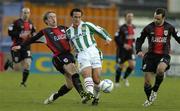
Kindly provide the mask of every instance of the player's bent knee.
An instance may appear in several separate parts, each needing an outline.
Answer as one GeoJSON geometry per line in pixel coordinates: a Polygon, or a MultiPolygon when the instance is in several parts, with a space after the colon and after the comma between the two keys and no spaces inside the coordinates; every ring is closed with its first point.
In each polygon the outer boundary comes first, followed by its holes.
{"type": "Polygon", "coordinates": [[[66,85],[68,89],[72,89],[74,87],[73,84],[69,83],[66,83],[66,85]]]}
{"type": "Polygon", "coordinates": [[[76,73],[77,73],[77,71],[76,67],[74,63],[70,63],[66,65],[64,65],[64,67],[65,71],[69,74],[72,75],[76,73]]]}
{"type": "Polygon", "coordinates": [[[157,69],[157,74],[163,74],[165,72],[165,68],[163,67],[157,69]]]}
{"type": "Polygon", "coordinates": [[[24,60],[23,68],[29,70],[30,70],[31,63],[31,59],[29,58],[28,58],[24,60]]]}

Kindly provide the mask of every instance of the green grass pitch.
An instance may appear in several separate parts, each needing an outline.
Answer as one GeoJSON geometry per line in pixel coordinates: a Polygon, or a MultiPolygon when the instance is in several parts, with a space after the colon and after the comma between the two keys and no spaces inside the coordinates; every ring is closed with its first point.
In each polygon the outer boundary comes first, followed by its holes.
{"type": "MultiPolygon", "coordinates": [[[[26,88],[19,86],[21,78],[21,74],[17,72],[8,72],[4,73],[0,72],[0,111],[180,111],[180,78],[173,78],[167,77],[161,86],[159,91],[157,100],[152,106],[145,108],[142,105],[145,99],[145,95],[143,91],[143,77],[133,77],[133,76],[129,78],[130,83],[130,87],[126,87],[122,84],[122,88],[115,88],[112,93],[106,94],[102,92],[100,102],[98,106],[92,106],[91,103],[85,104],[81,104],[79,96],[74,89],[66,95],[60,98],[52,104],[44,105],[43,102],[51,93],[57,91],[64,82],[64,78],[62,75],[52,74],[31,74],[28,81],[26,88]]],[[[108,78],[113,79],[113,77],[108,77],[104,76],[103,78],[108,78]]]]}

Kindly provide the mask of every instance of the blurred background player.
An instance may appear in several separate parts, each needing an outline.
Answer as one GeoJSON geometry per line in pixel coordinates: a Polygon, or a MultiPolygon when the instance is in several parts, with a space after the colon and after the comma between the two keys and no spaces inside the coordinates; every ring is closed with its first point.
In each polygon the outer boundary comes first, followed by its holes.
{"type": "MultiPolygon", "coordinates": [[[[8,33],[12,40],[12,42],[13,42],[11,47],[18,45],[22,43],[32,37],[35,33],[35,28],[33,24],[29,18],[30,16],[30,9],[28,8],[23,8],[21,11],[21,17],[13,22],[8,28],[8,33]]],[[[21,85],[26,86],[25,82],[26,82],[28,77],[31,64],[31,56],[30,45],[28,45],[21,48],[21,49],[15,52],[16,51],[11,50],[12,61],[11,61],[8,59],[5,64],[4,67],[5,70],[7,70],[9,66],[10,67],[13,69],[13,63],[21,63],[22,67],[22,78],[21,85]]]]}
{"type": "Polygon", "coordinates": [[[63,74],[66,80],[66,83],[60,87],[60,89],[56,92],[52,94],[49,98],[44,101],[44,104],[48,104],[53,102],[54,101],[59,97],[64,95],[67,93],[74,87],[78,92],[83,99],[84,95],[87,99],[90,99],[94,96],[86,94],[81,83],[75,64],[75,60],[73,55],[70,52],[71,50],[69,42],[67,38],[66,37],[65,31],[67,28],[67,27],[59,25],[58,27],[57,24],[57,20],[56,15],[54,12],[48,11],[50,12],[46,12],[43,19],[45,24],[48,26],[47,28],[43,29],[37,33],[37,34],[27,41],[17,46],[12,47],[13,50],[15,51],[20,49],[27,45],[29,45],[37,40],[40,40],[40,38],[44,38],[44,42],[54,54],[53,57],[52,61],[56,69],[63,74]]]}
{"type": "MultiPolygon", "coordinates": [[[[69,39],[70,41],[71,39],[72,44],[76,50],[77,54],[77,59],[79,66],[80,64],[79,69],[84,79],[84,85],[86,89],[89,93],[94,94],[95,98],[92,103],[92,105],[98,105],[100,86],[100,76],[102,68],[102,64],[101,61],[102,57],[101,52],[97,49],[96,45],[97,45],[95,41],[94,34],[95,33],[99,34],[105,41],[106,44],[109,44],[111,40],[110,36],[104,29],[89,22],[83,22],[81,19],[83,15],[83,13],[81,9],[75,8],[70,12],[70,14],[72,18],[72,24],[67,30],[67,35],[69,39]]],[[[89,100],[85,99],[81,102],[85,103],[89,100]]]]}
{"type": "Polygon", "coordinates": [[[147,99],[144,103],[143,105],[146,107],[150,105],[154,102],[157,97],[157,93],[161,83],[162,83],[164,76],[164,72],[170,68],[170,54],[169,56],[170,50],[170,43],[171,37],[172,35],[179,44],[180,42],[180,34],[176,31],[174,26],[165,21],[166,13],[165,9],[161,8],[157,8],[155,11],[154,16],[154,21],[148,25],[142,30],[141,35],[138,39],[137,37],[136,46],[137,55],[143,57],[143,64],[142,68],[145,73],[144,80],[145,78],[144,85],[144,90],[147,97],[147,99]],[[144,42],[146,37],[147,37],[149,46],[148,47],[148,51],[144,56],[144,54],[141,49],[142,45],[144,42]],[[152,74],[156,74],[155,78],[155,82],[153,88],[151,85],[152,74]]]}
{"type": "Polygon", "coordinates": [[[118,32],[116,32],[115,36],[115,40],[117,48],[116,55],[116,63],[117,63],[115,79],[115,87],[118,87],[120,84],[120,79],[122,71],[125,67],[125,64],[123,64],[127,61],[128,62],[128,66],[123,77],[123,78],[125,82],[125,86],[129,87],[128,86],[130,85],[127,78],[129,78],[128,77],[134,69],[135,65],[135,60],[134,62],[135,57],[134,52],[134,47],[133,45],[135,41],[134,35],[135,33],[135,27],[132,22],[133,20],[134,14],[131,12],[126,12],[124,16],[125,20],[125,24],[121,25],[119,28],[118,32]]]}

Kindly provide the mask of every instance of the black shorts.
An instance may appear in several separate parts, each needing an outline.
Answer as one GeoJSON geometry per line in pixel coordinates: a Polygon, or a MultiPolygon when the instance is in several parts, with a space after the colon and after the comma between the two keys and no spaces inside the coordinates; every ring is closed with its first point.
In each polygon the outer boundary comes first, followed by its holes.
{"type": "Polygon", "coordinates": [[[142,67],[143,72],[152,72],[156,73],[157,67],[160,62],[163,62],[167,64],[169,66],[165,69],[168,70],[170,67],[170,59],[171,59],[169,55],[165,54],[167,55],[157,54],[151,53],[147,53],[144,55],[142,67]]]}
{"type": "Polygon", "coordinates": [[[55,66],[55,68],[63,74],[65,73],[65,71],[63,67],[65,64],[74,63],[75,63],[75,61],[74,56],[70,53],[62,53],[64,54],[60,54],[57,56],[53,57],[52,61],[54,66],[55,66]]]}
{"type": "Polygon", "coordinates": [[[131,51],[124,51],[126,50],[119,52],[120,53],[116,56],[116,60],[119,64],[123,64],[125,61],[130,60],[134,60],[135,58],[135,56],[133,52],[131,51]]]}
{"type": "Polygon", "coordinates": [[[11,50],[11,54],[13,62],[18,63],[20,62],[26,58],[31,58],[31,54],[30,50],[19,50],[15,51],[11,50]]]}

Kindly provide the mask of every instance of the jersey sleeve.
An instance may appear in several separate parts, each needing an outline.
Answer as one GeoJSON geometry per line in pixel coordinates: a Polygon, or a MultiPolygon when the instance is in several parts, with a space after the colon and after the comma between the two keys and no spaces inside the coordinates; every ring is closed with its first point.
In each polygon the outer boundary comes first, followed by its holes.
{"type": "Polygon", "coordinates": [[[179,31],[175,29],[176,28],[172,26],[171,31],[172,35],[179,44],[180,44],[180,32],[179,31]]]}
{"type": "Polygon", "coordinates": [[[111,41],[112,40],[110,35],[108,34],[106,30],[99,26],[97,26],[89,22],[86,22],[87,26],[89,27],[92,32],[95,32],[100,35],[100,37],[104,39],[105,40],[110,40],[111,41]]]}
{"type": "Polygon", "coordinates": [[[21,48],[22,47],[29,45],[33,43],[43,43],[37,40],[41,40],[39,39],[44,36],[43,31],[42,29],[41,31],[37,33],[37,34],[26,41],[21,44],[21,48]]]}
{"type": "Polygon", "coordinates": [[[148,33],[147,29],[148,30],[146,26],[142,31],[140,36],[141,37],[137,38],[135,48],[136,46],[136,53],[140,52],[141,50],[142,52],[142,45],[144,42],[146,37],[147,37],[148,33]]]}
{"type": "Polygon", "coordinates": [[[19,28],[17,22],[18,21],[14,21],[13,23],[8,26],[8,35],[12,37],[13,38],[19,38],[20,33],[19,28]]]}
{"type": "Polygon", "coordinates": [[[68,28],[65,33],[68,40],[70,40],[70,29],[68,28]]]}
{"type": "Polygon", "coordinates": [[[33,37],[36,33],[36,27],[32,24],[33,25],[31,33],[33,37]]]}
{"type": "Polygon", "coordinates": [[[124,41],[124,35],[125,37],[124,32],[121,26],[119,29],[115,34],[115,38],[114,38],[116,45],[120,48],[122,48],[125,42],[124,41]]]}

